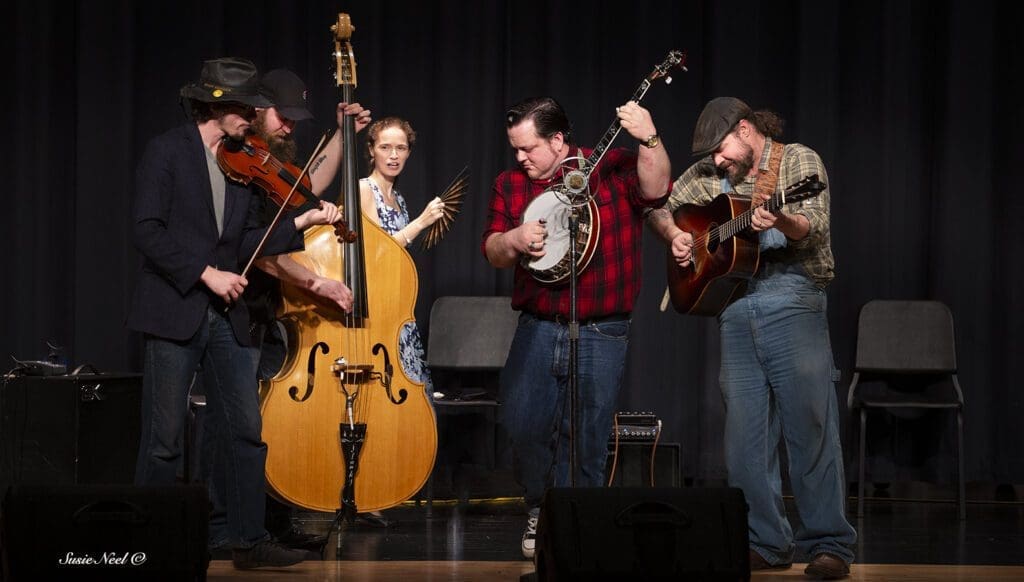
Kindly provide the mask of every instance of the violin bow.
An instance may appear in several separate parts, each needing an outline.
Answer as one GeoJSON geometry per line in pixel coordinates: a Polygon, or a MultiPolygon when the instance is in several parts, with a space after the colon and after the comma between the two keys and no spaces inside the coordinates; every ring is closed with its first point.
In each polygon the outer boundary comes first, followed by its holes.
{"type": "Polygon", "coordinates": [[[300,173],[297,177],[288,194],[285,198],[274,218],[266,230],[257,247],[240,274],[245,277],[251,268],[254,262],[262,251],[270,235],[276,227],[284,213],[288,203],[295,192],[297,187],[306,175],[314,159],[320,152],[323,147],[329,133],[325,133],[311,155],[300,173]]]}
{"type": "Polygon", "coordinates": [[[436,245],[450,229],[451,225],[461,209],[463,198],[468,187],[469,168],[467,164],[459,173],[442,193],[438,195],[444,204],[442,216],[431,225],[426,235],[421,241],[421,249],[426,250],[436,245]]]}

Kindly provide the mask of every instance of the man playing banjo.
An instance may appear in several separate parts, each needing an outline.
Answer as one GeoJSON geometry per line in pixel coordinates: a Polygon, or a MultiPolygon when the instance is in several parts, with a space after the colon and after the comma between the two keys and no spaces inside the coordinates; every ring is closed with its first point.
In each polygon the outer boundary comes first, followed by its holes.
{"type": "MultiPolygon", "coordinates": [[[[549,235],[565,228],[560,218],[523,219],[532,201],[548,197],[552,188],[575,186],[566,175],[579,168],[575,160],[585,160],[592,152],[572,144],[568,116],[552,97],[526,99],[512,107],[506,114],[507,135],[519,167],[502,172],[493,183],[489,225],[483,236],[483,251],[489,263],[498,268],[515,267],[512,307],[523,312],[501,378],[502,419],[513,445],[515,477],[523,488],[530,514],[522,542],[524,557],[533,558],[535,529],[542,495],[549,486],[569,486],[569,408],[566,396],[569,372],[567,351],[570,309],[570,287],[568,279],[547,276],[523,265],[547,256],[549,235]]],[[[632,100],[615,109],[619,125],[639,142],[636,153],[624,148],[609,149],[595,168],[588,168],[590,204],[580,204],[586,247],[582,254],[590,259],[579,274],[577,281],[579,421],[575,431],[578,472],[574,483],[579,486],[599,486],[603,484],[607,442],[626,356],[630,316],[640,285],[641,245],[644,209],[660,207],[669,191],[671,167],[649,112],[632,100]]]]}

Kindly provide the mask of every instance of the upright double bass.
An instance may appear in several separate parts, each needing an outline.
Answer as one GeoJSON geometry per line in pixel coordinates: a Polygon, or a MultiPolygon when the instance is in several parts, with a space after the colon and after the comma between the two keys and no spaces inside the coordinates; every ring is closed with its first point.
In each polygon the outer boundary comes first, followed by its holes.
{"type": "MultiPolygon", "coordinates": [[[[282,370],[267,385],[262,396],[263,437],[268,445],[266,468],[267,485],[274,495],[296,506],[319,511],[355,510],[368,511],[388,508],[408,499],[423,487],[433,467],[437,446],[436,418],[423,385],[408,378],[400,366],[399,337],[403,324],[413,320],[418,284],[415,265],[407,251],[361,212],[357,171],[354,119],[346,117],[341,129],[344,152],[342,199],[347,222],[357,234],[355,242],[341,243],[330,226],[318,226],[305,232],[305,249],[290,256],[319,275],[345,282],[354,292],[353,310],[349,315],[318,301],[299,288],[283,284],[283,305],[280,316],[287,332],[289,352],[282,370]]],[[[342,12],[334,25],[336,77],[344,101],[351,104],[356,83],[355,61],[349,40],[353,29],[348,15],[342,12]]]]}

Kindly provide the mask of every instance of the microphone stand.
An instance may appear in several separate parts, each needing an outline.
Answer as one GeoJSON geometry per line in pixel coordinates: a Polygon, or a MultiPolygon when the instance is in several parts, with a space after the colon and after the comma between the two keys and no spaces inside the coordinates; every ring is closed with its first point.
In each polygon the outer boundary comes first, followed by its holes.
{"type": "Polygon", "coordinates": [[[578,206],[572,204],[568,219],[570,259],[569,263],[570,269],[570,319],[568,324],[569,340],[568,385],[570,421],[569,445],[570,487],[576,487],[576,477],[578,470],[577,445],[576,433],[579,420],[579,408],[578,404],[579,394],[578,369],[579,327],[577,308],[577,279],[578,275],[576,241],[579,228],[578,206]]]}
{"type": "Polygon", "coordinates": [[[578,264],[579,253],[576,244],[579,232],[579,207],[588,203],[590,195],[589,178],[590,168],[583,157],[577,157],[577,168],[571,171],[563,177],[566,199],[569,209],[567,220],[569,243],[569,278],[570,306],[568,328],[569,355],[567,388],[569,404],[569,487],[575,487],[579,466],[577,450],[577,428],[579,424],[579,348],[580,330],[577,305],[578,301],[578,292],[577,287],[579,271],[578,264]]]}

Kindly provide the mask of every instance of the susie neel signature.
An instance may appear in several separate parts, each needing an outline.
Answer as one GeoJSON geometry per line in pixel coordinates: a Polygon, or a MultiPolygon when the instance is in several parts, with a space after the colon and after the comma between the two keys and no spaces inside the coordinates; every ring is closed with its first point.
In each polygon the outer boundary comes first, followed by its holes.
{"type": "Polygon", "coordinates": [[[104,552],[97,558],[90,554],[76,554],[73,552],[67,552],[66,555],[58,560],[58,565],[79,566],[98,566],[102,565],[127,566],[139,566],[146,562],[147,558],[145,552],[104,552]]]}

